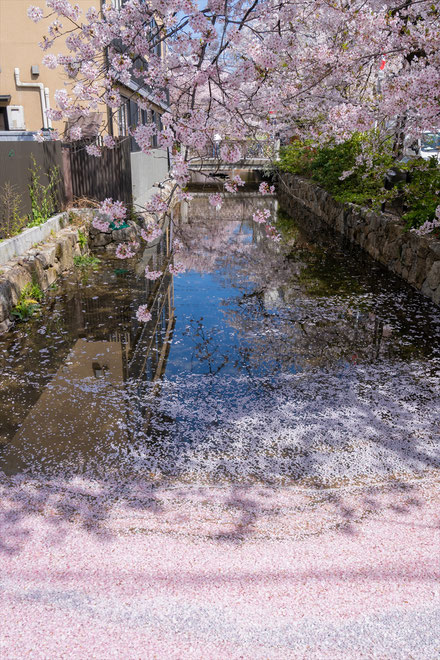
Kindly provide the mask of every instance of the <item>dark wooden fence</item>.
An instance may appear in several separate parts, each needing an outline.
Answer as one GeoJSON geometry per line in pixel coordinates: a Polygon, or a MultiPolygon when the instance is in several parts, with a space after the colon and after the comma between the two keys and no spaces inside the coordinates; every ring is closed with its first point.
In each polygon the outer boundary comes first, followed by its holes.
{"type": "Polygon", "coordinates": [[[64,169],[67,195],[70,200],[85,197],[101,201],[108,197],[128,203],[132,202],[132,186],[130,156],[130,140],[119,141],[114,149],[103,148],[101,157],[90,156],[85,149],[86,144],[82,142],[63,144],[64,169]]]}
{"type": "Polygon", "coordinates": [[[61,144],[55,141],[40,143],[33,141],[0,141],[0,195],[6,184],[10,184],[20,198],[20,213],[24,216],[31,213],[31,201],[29,193],[29,185],[31,181],[31,171],[34,159],[39,176],[39,180],[42,185],[48,185],[50,172],[57,167],[59,172],[59,181],[54,194],[54,200],[55,210],[61,210],[65,204],[66,197],[63,179],[63,164],[61,144]]]}

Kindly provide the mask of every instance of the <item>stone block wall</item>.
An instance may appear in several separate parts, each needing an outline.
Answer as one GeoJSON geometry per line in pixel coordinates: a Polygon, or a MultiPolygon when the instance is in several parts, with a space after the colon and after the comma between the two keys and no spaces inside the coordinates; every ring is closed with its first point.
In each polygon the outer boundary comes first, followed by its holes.
{"type": "Polygon", "coordinates": [[[123,229],[113,230],[109,229],[108,233],[95,229],[91,224],[89,228],[89,242],[90,248],[94,251],[104,249],[109,252],[114,252],[119,243],[128,243],[140,240],[141,225],[129,220],[129,226],[123,229]]]}
{"type": "Polygon", "coordinates": [[[28,250],[22,255],[14,258],[1,266],[0,271],[0,333],[7,331],[12,324],[10,317],[11,310],[16,305],[25,286],[33,282],[37,284],[44,291],[50,287],[62,273],[72,268],[75,256],[88,253],[88,246],[81,248],[78,238],[78,230],[86,233],[86,224],[78,226],[69,226],[58,232],[46,242],[39,244],[28,250]]]}
{"type": "Polygon", "coordinates": [[[432,236],[417,236],[414,232],[406,231],[400,218],[384,213],[379,213],[351,204],[346,204],[335,201],[330,194],[311,181],[292,174],[279,174],[278,187],[281,205],[292,215],[299,214],[304,207],[321,219],[336,231],[342,234],[352,242],[358,245],[374,258],[432,300],[435,304],[440,305],[440,241],[432,236]]]}

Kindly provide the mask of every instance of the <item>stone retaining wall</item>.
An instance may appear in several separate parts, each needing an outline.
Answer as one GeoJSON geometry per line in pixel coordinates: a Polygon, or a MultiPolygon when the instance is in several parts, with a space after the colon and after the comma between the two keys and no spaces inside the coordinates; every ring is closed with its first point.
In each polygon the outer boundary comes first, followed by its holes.
{"type": "Polygon", "coordinates": [[[19,300],[21,292],[27,284],[34,282],[44,291],[50,287],[62,273],[73,267],[74,257],[88,252],[88,246],[81,248],[78,238],[78,230],[86,233],[86,225],[85,220],[83,225],[70,225],[60,231],[47,241],[34,246],[23,254],[10,260],[0,267],[0,333],[7,331],[12,324],[9,313],[19,300]]]}
{"type": "Polygon", "coordinates": [[[89,228],[89,245],[92,250],[97,250],[104,249],[109,252],[113,252],[120,243],[136,241],[140,241],[141,226],[132,221],[129,221],[129,226],[123,229],[111,230],[105,232],[95,229],[91,224],[89,228]]]}
{"type": "Polygon", "coordinates": [[[375,259],[409,283],[438,305],[440,304],[440,240],[429,236],[418,236],[413,232],[405,231],[403,224],[397,217],[384,213],[379,213],[350,204],[345,204],[335,201],[331,195],[310,180],[292,174],[284,173],[279,175],[279,195],[282,206],[292,215],[298,215],[304,207],[337,231],[362,248],[375,259]]]}

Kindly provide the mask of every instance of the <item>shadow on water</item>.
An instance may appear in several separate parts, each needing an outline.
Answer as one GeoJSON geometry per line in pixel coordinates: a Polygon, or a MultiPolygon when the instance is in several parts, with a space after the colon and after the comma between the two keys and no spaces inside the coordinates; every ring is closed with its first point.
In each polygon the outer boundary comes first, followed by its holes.
{"type": "MultiPolygon", "coordinates": [[[[435,479],[439,465],[439,350],[440,320],[437,308],[357,250],[345,245],[314,219],[292,221],[281,214],[282,243],[268,241],[261,226],[252,222],[252,212],[269,204],[276,214],[277,200],[254,195],[228,199],[220,212],[209,206],[207,195],[201,194],[176,217],[160,241],[149,247],[137,261],[120,262],[104,257],[99,271],[71,272],[46,298],[41,317],[3,337],[0,344],[1,376],[0,465],[2,552],[15,553],[29,540],[25,522],[32,513],[44,513],[58,531],[52,542],[62,542],[64,524],[73,521],[104,539],[111,538],[111,521],[114,509],[158,519],[163,533],[171,532],[169,513],[196,497],[199,515],[219,521],[218,530],[207,524],[200,533],[220,542],[238,542],[255,534],[269,534],[271,521],[291,513],[303,521],[299,534],[321,533],[326,528],[353,535],[364,520],[386,509],[407,517],[420,507],[419,479],[435,479]],[[148,304],[154,318],[141,325],[134,315],[139,304],[148,304]],[[317,509],[327,512],[328,523],[308,529],[317,509]],[[148,281],[143,274],[146,266],[165,271],[160,280],[148,281]],[[172,258],[187,269],[175,278],[166,268],[172,258]],[[281,492],[302,492],[300,503],[282,499],[281,492]]],[[[184,528],[187,512],[174,522],[184,528]]]]}

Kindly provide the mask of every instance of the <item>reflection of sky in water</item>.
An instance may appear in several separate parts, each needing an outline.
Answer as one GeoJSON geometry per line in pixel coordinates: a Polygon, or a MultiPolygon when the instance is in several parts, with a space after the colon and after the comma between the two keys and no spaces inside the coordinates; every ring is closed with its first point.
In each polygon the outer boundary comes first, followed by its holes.
{"type": "MultiPolygon", "coordinates": [[[[84,278],[73,272],[58,290],[48,293],[42,318],[17,329],[0,340],[1,379],[0,466],[8,472],[38,470],[118,476],[133,474],[185,479],[304,480],[320,482],[409,471],[422,472],[438,466],[438,367],[440,327],[438,309],[362,254],[348,251],[321,227],[288,231],[288,249],[265,241],[261,228],[244,220],[233,223],[204,217],[203,205],[197,222],[176,226],[185,246],[176,260],[185,263],[188,272],[160,283],[146,284],[139,265],[136,276],[131,265],[122,272],[113,261],[104,261],[99,271],[84,278]],[[135,322],[135,308],[146,301],[153,307],[153,321],[145,326],[135,322]]],[[[163,245],[155,250],[155,265],[166,257],[163,245]]]]}

